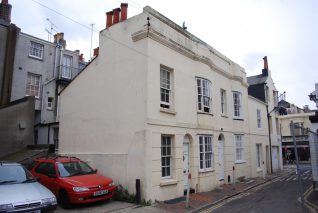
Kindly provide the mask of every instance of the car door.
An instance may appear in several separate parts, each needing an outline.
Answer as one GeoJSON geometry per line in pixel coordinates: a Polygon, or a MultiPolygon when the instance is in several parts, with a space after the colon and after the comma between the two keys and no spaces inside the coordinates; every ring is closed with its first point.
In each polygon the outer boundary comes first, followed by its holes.
{"type": "Polygon", "coordinates": [[[49,189],[50,189],[56,196],[58,192],[57,175],[54,163],[46,162],[41,162],[34,170],[35,176],[39,178],[39,182],[45,186],[49,189]]]}

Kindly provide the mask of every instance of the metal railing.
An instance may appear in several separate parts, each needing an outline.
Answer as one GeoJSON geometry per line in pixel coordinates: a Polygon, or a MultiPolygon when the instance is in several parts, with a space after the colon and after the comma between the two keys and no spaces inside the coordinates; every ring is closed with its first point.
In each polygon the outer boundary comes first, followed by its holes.
{"type": "MultiPolygon", "coordinates": [[[[309,136],[307,135],[302,135],[298,136],[295,136],[295,138],[296,142],[305,141],[309,141],[309,136]]],[[[293,142],[293,136],[282,136],[282,142],[293,142]]]]}

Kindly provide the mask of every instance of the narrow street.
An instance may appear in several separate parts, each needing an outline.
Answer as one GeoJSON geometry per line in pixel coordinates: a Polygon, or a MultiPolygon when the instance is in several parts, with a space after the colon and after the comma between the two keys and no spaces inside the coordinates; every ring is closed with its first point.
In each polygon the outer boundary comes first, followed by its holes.
{"type": "MultiPolygon", "coordinates": [[[[305,204],[302,210],[299,193],[298,175],[296,175],[293,171],[290,175],[281,177],[277,179],[262,186],[258,187],[227,200],[217,205],[203,211],[204,212],[225,213],[249,213],[268,213],[266,212],[275,213],[284,213],[282,212],[291,213],[296,213],[311,212],[305,204]]],[[[301,165],[301,175],[302,179],[303,191],[306,192],[312,185],[312,176],[310,168],[310,165],[301,165]]],[[[292,167],[288,169],[295,171],[295,168],[292,167]]]]}

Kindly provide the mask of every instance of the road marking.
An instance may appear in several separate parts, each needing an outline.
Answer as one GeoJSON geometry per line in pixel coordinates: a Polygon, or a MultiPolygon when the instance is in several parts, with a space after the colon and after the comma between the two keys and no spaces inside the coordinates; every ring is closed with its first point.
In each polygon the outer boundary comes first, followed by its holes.
{"type": "Polygon", "coordinates": [[[292,175],[291,177],[287,178],[286,181],[290,181],[293,177],[292,175]]]}

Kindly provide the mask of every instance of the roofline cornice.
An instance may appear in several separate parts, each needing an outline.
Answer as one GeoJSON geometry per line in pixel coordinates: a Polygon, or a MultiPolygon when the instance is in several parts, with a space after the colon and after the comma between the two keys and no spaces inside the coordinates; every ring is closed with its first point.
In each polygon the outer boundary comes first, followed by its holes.
{"type": "Polygon", "coordinates": [[[232,80],[239,81],[243,86],[248,87],[248,85],[244,80],[243,78],[239,76],[235,76],[228,73],[218,66],[209,58],[208,57],[197,54],[184,46],[168,38],[154,29],[150,27],[149,29],[147,28],[136,32],[131,35],[134,42],[147,38],[149,38],[173,50],[178,52],[183,55],[195,61],[198,61],[209,66],[209,67],[225,77],[226,77],[232,80]]]}

